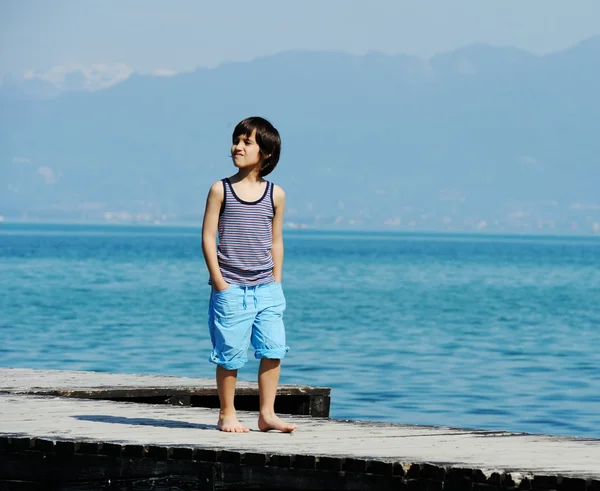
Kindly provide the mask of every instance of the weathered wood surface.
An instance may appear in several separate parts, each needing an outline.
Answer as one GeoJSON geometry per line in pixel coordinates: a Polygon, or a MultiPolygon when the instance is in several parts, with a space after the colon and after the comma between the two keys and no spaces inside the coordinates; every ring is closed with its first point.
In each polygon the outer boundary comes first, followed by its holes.
{"type": "MultiPolygon", "coordinates": [[[[136,391],[140,393],[148,393],[153,390],[161,390],[178,391],[188,394],[197,394],[216,393],[215,379],[196,378],[154,375],[111,373],[85,371],[43,370],[8,368],[0,368],[0,391],[27,394],[44,394],[68,396],[70,393],[86,391],[91,393],[105,391],[136,391]]],[[[302,395],[310,393],[330,395],[330,388],[293,385],[280,385],[278,395],[302,395]]],[[[238,381],[236,394],[255,394],[257,390],[257,383],[253,382],[238,381]]]]}
{"type": "MultiPolygon", "coordinates": [[[[0,393],[61,396],[66,397],[157,403],[218,408],[217,390],[214,379],[132,374],[74,371],[20,369],[0,368],[0,393]]],[[[330,388],[293,385],[282,385],[278,388],[276,408],[280,413],[329,417],[330,401],[330,388]]],[[[258,383],[238,381],[235,399],[241,409],[258,410],[258,383]]]]}
{"type": "MultiPolygon", "coordinates": [[[[274,488],[302,489],[401,489],[413,480],[421,482],[419,489],[529,489],[600,490],[600,440],[568,438],[497,431],[483,431],[438,427],[423,427],[346,421],[294,416],[287,418],[299,426],[292,435],[257,432],[256,413],[240,412],[240,419],[253,430],[247,434],[226,434],[215,430],[217,411],[212,409],[14,394],[0,394],[0,446],[9,469],[16,473],[25,458],[36,459],[34,450],[54,455],[58,452],[112,456],[96,477],[123,478],[137,466],[149,465],[150,476],[160,477],[169,467],[145,462],[180,460],[195,463],[192,472],[197,480],[206,472],[211,483],[206,489],[236,489],[244,487],[265,487],[270,478],[274,488]],[[135,460],[122,460],[128,455],[135,460]]],[[[12,476],[0,476],[6,480],[12,476]]]]}

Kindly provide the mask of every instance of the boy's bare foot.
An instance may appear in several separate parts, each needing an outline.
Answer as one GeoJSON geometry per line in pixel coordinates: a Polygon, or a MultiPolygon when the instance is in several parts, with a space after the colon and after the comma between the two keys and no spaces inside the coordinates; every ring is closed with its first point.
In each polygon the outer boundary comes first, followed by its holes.
{"type": "Polygon", "coordinates": [[[287,423],[274,414],[264,415],[261,413],[258,420],[258,426],[259,430],[264,432],[272,430],[276,430],[280,431],[284,433],[290,433],[296,429],[296,425],[287,423]]]}
{"type": "Polygon", "coordinates": [[[235,412],[230,414],[224,414],[220,413],[218,422],[217,426],[220,431],[228,432],[241,433],[245,433],[249,432],[249,428],[244,427],[239,421],[236,416],[235,412]]]}

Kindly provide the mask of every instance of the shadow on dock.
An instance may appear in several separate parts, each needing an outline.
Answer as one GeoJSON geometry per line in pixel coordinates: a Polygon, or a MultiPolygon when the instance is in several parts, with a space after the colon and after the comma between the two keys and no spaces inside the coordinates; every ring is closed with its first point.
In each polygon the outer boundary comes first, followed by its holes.
{"type": "Polygon", "coordinates": [[[187,429],[212,430],[218,430],[217,425],[204,424],[198,423],[190,423],[173,420],[142,418],[135,418],[119,417],[107,415],[76,415],[72,418],[82,421],[98,422],[128,425],[135,425],[159,427],[187,429]]]}

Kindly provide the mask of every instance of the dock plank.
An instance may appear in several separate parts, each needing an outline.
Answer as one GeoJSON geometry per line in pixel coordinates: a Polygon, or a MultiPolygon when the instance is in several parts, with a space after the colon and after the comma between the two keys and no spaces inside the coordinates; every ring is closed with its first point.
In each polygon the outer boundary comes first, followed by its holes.
{"type": "MultiPolygon", "coordinates": [[[[0,368],[0,392],[31,394],[69,395],[69,393],[87,391],[91,392],[132,390],[143,393],[153,390],[163,389],[168,390],[179,390],[189,394],[216,393],[215,379],[169,376],[145,374],[133,374],[80,371],[50,370],[21,369],[16,368],[0,368]]],[[[299,395],[312,393],[329,395],[331,389],[327,387],[319,387],[283,384],[278,387],[278,395],[299,395]]],[[[239,394],[254,393],[257,389],[257,382],[238,381],[237,390],[239,394]]]]}
{"type": "Polygon", "coordinates": [[[293,434],[263,433],[257,430],[255,412],[240,412],[239,417],[252,431],[246,434],[227,434],[215,430],[218,411],[211,409],[139,404],[134,403],[7,394],[0,396],[0,435],[47,439],[110,443],[121,445],[198,448],[260,454],[299,455],[359,459],[378,459],[386,462],[443,464],[459,468],[479,469],[485,474],[496,472],[520,473],[524,475],[545,474],[600,479],[600,440],[584,439],[517,433],[400,425],[366,422],[358,422],[294,416],[287,418],[299,427],[293,434]]]}
{"type": "MultiPolygon", "coordinates": [[[[211,379],[157,375],[110,373],[83,371],[43,370],[0,368],[0,393],[59,396],[64,397],[98,399],[194,406],[214,408],[218,406],[218,396],[215,380],[211,379]]],[[[329,416],[331,388],[283,384],[278,387],[276,406],[276,410],[283,413],[324,417],[329,416]]],[[[236,403],[241,409],[258,410],[259,404],[257,382],[238,381],[236,393],[236,403]]]]}

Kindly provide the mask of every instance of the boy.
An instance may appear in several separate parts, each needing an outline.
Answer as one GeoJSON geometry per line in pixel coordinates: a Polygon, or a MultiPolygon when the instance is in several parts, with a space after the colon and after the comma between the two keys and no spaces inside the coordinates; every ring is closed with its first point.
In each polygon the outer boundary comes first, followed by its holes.
{"type": "Polygon", "coordinates": [[[237,420],[234,401],[237,372],[247,361],[247,351],[251,341],[257,359],[261,359],[258,377],[260,408],[258,426],[261,431],[277,430],[291,433],[296,427],[283,421],[274,413],[274,404],[280,372],[280,362],[289,349],[285,343],[285,332],[282,318],[286,303],[281,284],[284,247],[282,234],[285,194],[281,188],[264,179],[278,164],[281,145],[279,133],[266,119],[252,116],[240,122],[233,131],[231,154],[237,173],[212,185],[207,199],[202,232],[202,247],[212,286],[209,310],[209,328],[213,348],[209,360],[216,364],[216,379],[220,404],[218,427],[221,431],[243,433],[250,431],[237,420]]]}

